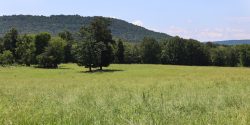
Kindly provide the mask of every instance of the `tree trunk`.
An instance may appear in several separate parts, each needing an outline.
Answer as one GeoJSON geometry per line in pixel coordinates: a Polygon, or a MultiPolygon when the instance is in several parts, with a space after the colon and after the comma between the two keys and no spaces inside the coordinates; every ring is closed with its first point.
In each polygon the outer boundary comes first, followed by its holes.
{"type": "Polygon", "coordinates": [[[90,65],[89,70],[89,72],[92,72],[92,69],[90,65]]]}
{"type": "Polygon", "coordinates": [[[102,70],[102,66],[100,66],[100,70],[102,70]]]}

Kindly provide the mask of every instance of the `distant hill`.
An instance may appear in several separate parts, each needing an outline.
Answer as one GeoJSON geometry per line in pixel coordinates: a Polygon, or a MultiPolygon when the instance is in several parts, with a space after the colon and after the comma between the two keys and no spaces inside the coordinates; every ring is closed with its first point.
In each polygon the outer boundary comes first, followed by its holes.
{"type": "Polygon", "coordinates": [[[250,40],[227,40],[225,41],[217,41],[213,43],[215,43],[223,45],[237,45],[246,44],[250,44],[250,40]]]}
{"type": "MultiPolygon", "coordinates": [[[[50,32],[51,34],[56,35],[60,32],[64,30],[68,30],[72,32],[76,32],[79,31],[80,27],[84,25],[88,25],[94,17],[84,17],[77,15],[53,15],[48,17],[44,16],[19,15],[14,15],[12,16],[0,16],[0,36],[2,36],[12,27],[14,27],[18,29],[18,30],[21,34],[28,33],[50,32]]],[[[145,36],[156,38],[154,39],[160,40],[165,39],[170,37],[172,37],[168,35],[163,33],[155,32],[147,29],[127,22],[119,19],[109,18],[106,19],[110,19],[111,23],[111,30],[114,37],[119,38],[125,39],[131,41],[141,41],[145,36]]]]}

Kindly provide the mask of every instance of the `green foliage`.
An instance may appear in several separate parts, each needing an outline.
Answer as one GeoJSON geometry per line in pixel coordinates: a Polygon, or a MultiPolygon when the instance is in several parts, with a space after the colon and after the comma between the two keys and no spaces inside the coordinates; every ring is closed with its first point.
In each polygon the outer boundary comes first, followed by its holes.
{"type": "Polygon", "coordinates": [[[230,47],[227,47],[226,49],[225,56],[226,54],[225,61],[226,66],[230,66],[233,67],[237,66],[240,62],[239,58],[240,59],[239,53],[236,47],[234,46],[230,47]]]}
{"type": "Polygon", "coordinates": [[[174,37],[161,44],[162,48],[161,56],[161,60],[163,64],[188,65],[209,65],[210,59],[209,51],[205,45],[195,40],[189,39],[188,40],[177,37],[174,37]]]}
{"type": "Polygon", "coordinates": [[[66,41],[73,41],[74,39],[72,34],[68,31],[63,31],[65,32],[60,32],[58,35],[63,39],[66,41]]]}
{"type": "Polygon", "coordinates": [[[242,66],[246,66],[249,67],[250,65],[250,46],[248,45],[242,45],[237,48],[239,48],[240,58],[240,62],[242,66]]]}
{"type": "Polygon", "coordinates": [[[139,46],[140,45],[136,44],[125,43],[124,46],[125,51],[124,52],[124,59],[125,63],[130,64],[134,63],[137,64],[142,63],[141,55],[141,51],[139,46]]]}
{"type": "Polygon", "coordinates": [[[4,40],[4,46],[5,50],[10,50],[15,56],[15,52],[16,44],[18,41],[18,32],[15,28],[11,28],[4,36],[3,42],[4,40]]]}
{"type": "Polygon", "coordinates": [[[3,52],[5,48],[4,47],[4,43],[3,38],[0,37],[0,53],[2,53],[3,52]]]}
{"type": "Polygon", "coordinates": [[[211,63],[216,66],[229,66],[233,67],[238,65],[239,63],[239,56],[238,52],[235,47],[228,47],[218,46],[220,47],[213,48],[210,50],[211,54],[211,63]]]}
{"type": "Polygon", "coordinates": [[[191,39],[185,41],[185,62],[183,62],[187,65],[209,65],[209,58],[210,54],[209,56],[209,50],[204,46],[205,45],[195,40],[191,39]]]}
{"type": "Polygon", "coordinates": [[[152,38],[146,38],[148,37],[144,38],[142,44],[141,42],[141,47],[142,59],[143,63],[150,64],[155,64],[160,63],[160,57],[161,49],[159,44],[156,40],[152,38]]]}
{"type": "Polygon", "coordinates": [[[181,38],[177,37],[173,37],[175,38],[172,38],[168,40],[164,43],[161,56],[161,60],[163,64],[169,64],[184,65],[185,63],[186,54],[185,51],[185,40],[181,38]]]}
{"type": "Polygon", "coordinates": [[[105,67],[109,66],[114,59],[113,48],[110,46],[115,43],[114,42],[112,39],[112,36],[110,28],[109,30],[110,22],[110,21],[104,18],[100,17],[95,17],[93,21],[91,23],[89,29],[90,27],[90,33],[92,38],[95,40],[99,47],[101,60],[100,59],[99,66],[101,70],[103,68],[101,67],[105,67]]]}
{"type": "MultiPolygon", "coordinates": [[[[2,30],[0,30],[0,36],[3,36],[5,32],[11,28],[13,26],[20,30],[22,34],[29,33],[38,34],[36,33],[44,32],[44,31],[48,32],[54,36],[58,35],[61,31],[66,30],[70,31],[70,32],[74,33],[79,31],[79,27],[84,26],[90,25],[91,21],[96,17],[84,17],[77,15],[68,15],[70,16],[62,15],[53,15],[49,17],[41,16],[18,15],[12,15],[14,16],[0,16],[0,26],[2,30]]],[[[139,26],[137,26],[122,20],[110,18],[105,18],[110,21],[110,28],[112,32],[112,35],[117,38],[121,38],[130,41],[137,42],[141,41],[145,37],[150,37],[154,38],[158,40],[163,40],[170,37],[169,35],[162,33],[154,32],[139,26]]]]}
{"type": "Polygon", "coordinates": [[[120,39],[119,39],[117,47],[117,51],[116,54],[118,61],[120,64],[124,63],[124,50],[125,52],[124,47],[122,40],[120,39]]]}
{"type": "Polygon", "coordinates": [[[112,40],[112,36],[111,32],[108,27],[110,26],[109,21],[104,18],[100,17],[94,17],[96,18],[92,21],[90,26],[81,28],[79,34],[80,32],[81,42],[83,42],[84,43],[79,43],[79,46],[77,52],[78,60],[80,63],[80,65],[85,65],[85,67],[88,67],[90,71],[92,66],[96,67],[96,66],[100,67],[100,70],[102,70],[102,67],[106,67],[110,65],[112,62],[114,58],[113,50],[112,45],[115,42],[112,40]],[[86,55],[87,52],[90,55],[86,55]]]}
{"type": "Polygon", "coordinates": [[[77,61],[79,66],[85,66],[85,68],[89,68],[89,71],[92,71],[92,68],[94,68],[98,67],[98,62],[100,61],[100,57],[99,53],[95,44],[95,41],[92,39],[84,41],[83,41],[77,45],[76,50],[76,55],[77,61]]]}
{"type": "Polygon", "coordinates": [[[219,47],[211,49],[211,61],[213,65],[218,66],[224,66],[225,64],[225,48],[223,47],[219,47]]]}
{"type": "Polygon", "coordinates": [[[62,39],[66,41],[67,43],[64,49],[64,62],[69,63],[69,62],[73,62],[75,61],[73,57],[74,57],[72,53],[72,48],[74,41],[73,35],[68,31],[64,31],[64,32],[59,33],[59,35],[62,39]]]}
{"type": "Polygon", "coordinates": [[[44,52],[45,49],[48,45],[51,38],[51,35],[50,34],[46,32],[44,32],[37,34],[35,37],[35,41],[36,51],[36,55],[38,55],[44,52]]]}
{"type": "Polygon", "coordinates": [[[44,52],[41,54],[37,56],[38,63],[39,67],[44,68],[58,68],[58,63],[59,65],[62,61],[63,62],[64,52],[64,48],[66,45],[66,43],[63,39],[59,38],[53,38],[49,43],[48,47],[46,47],[44,52]]]}
{"type": "Polygon", "coordinates": [[[5,50],[5,52],[4,50],[2,54],[0,54],[0,64],[4,66],[13,64],[14,62],[14,57],[11,51],[9,50],[5,50]]]}
{"type": "Polygon", "coordinates": [[[17,59],[16,59],[18,63],[23,64],[27,64],[25,65],[29,66],[33,63],[35,62],[35,48],[36,50],[35,45],[33,37],[26,35],[25,35],[20,38],[20,39],[16,44],[17,47],[16,50],[17,59]]]}

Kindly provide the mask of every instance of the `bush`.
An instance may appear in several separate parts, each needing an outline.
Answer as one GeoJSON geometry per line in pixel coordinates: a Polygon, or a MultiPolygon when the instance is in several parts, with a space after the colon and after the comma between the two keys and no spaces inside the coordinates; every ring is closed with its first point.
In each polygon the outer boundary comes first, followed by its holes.
{"type": "Polygon", "coordinates": [[[53,63],[55,62],[55,58],[52,56],[45,55],[47,54],[45,53],[42,54],[37,56],[38,66],[38,67],[43,68],[57,68],[57,66],[58,68],[57,63],[53,63]]]}
{"type": "Polygon", "coordinates": [[[0,64],[4,66],[7,65],[12,65],[14,62],[14,57],[11,51],[7,50],[8,51],[3,51],[2,55],[1,53],[0,56],[0,64]]]}

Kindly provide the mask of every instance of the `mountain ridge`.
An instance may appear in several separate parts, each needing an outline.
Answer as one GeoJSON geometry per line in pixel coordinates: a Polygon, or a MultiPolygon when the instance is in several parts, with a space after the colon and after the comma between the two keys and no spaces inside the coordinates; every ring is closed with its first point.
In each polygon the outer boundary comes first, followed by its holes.
{"type": "MultiPolygon", "coordinates": [[[[21,34],[30,33],[48,32],[52,34],[52,35],[56,35],[60,32],[67,30],[71,32],[77,32],[80,28],[81,26],[85,26],[89,24],[94,17],[90,17],[90,16],[85,17],[78,15],[53,15],[49,16],[35,15],[9,15],[7,16],[3,15],[5,16],[0,16],[0,36],[3,36],[11,27],[15,27],[21,34]]],[[[110,28],[114,37],[136,42],[140,41],[145,37],[152,37],[158,40],[161,40],[170,38],[171,36],[167,34],[153,31],[140,26],[138,26],[123,20],[109,17],[103,17],[110,20],[111,24],[110,28]]]]}
{"type": "Polygon", "coordinates": [[[213,43],[224,45],[237,45],[246,44],[250,44],[250,39],[247,39],[243,40],[228,40],[220,41],[216,41],[213,43]]]}

